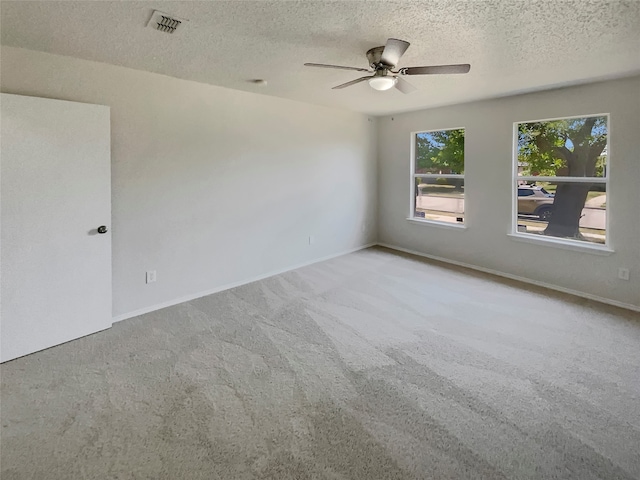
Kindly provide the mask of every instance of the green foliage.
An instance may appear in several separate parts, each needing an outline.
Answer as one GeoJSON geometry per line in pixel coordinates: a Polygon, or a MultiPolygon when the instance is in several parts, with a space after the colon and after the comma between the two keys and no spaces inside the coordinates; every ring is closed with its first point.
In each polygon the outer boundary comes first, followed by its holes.
{"type": "Polygon", "coordinates": [[[558,176],[604,176],[606,157],[601,155],[607,143],[607,117],[587,117],[540,122],[523,123],[518,125],[518,161],[520,166],[524,167],[522,174],[527,175],[558,176]]]}
{"type": "Polygon", "coordinates": [[[464,129],[448,130],[420,133],[416,135],[416,173],[443,173],[464,174],[464,129]]]}

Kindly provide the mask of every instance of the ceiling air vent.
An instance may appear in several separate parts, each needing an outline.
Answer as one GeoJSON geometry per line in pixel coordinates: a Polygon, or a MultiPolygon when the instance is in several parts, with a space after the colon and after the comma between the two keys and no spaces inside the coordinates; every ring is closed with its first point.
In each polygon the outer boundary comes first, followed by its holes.
{"type": "Polygon", "coordinates": [[[147,27],[163,32],[172,34],[176,32],[186,20],[178,18],[174,16],[164,13],[158,11],[154,11],[151,18],[148,23],[147,27]]]}

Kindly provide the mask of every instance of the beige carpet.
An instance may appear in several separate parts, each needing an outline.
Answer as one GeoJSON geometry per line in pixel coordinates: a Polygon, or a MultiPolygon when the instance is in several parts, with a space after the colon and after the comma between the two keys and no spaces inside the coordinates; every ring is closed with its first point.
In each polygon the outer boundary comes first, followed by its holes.
{"type": "Polygon", "coordinates": [[[607,480],[640,478],[640,322],[636,314],[375,248],[349,255],[122,322],[106,331],[2,365],[1,480],[28,479],[224,479],[310,480],[315,479],[548,479],[607,480]]]}

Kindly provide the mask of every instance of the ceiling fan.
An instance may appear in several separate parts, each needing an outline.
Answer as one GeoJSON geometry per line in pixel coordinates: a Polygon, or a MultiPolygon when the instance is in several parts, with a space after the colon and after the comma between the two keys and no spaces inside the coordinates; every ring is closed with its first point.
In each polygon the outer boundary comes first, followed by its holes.
{"type": "Polygon", "coordinates": [[[414,67],[404,67],[394,71],[401,57],[409,47],[410,43],[399,39],[389,38],[384,46],[375,47],[365,52],[369,63],[369,69],[353,67],[312,63],[305,63],[306,66],[338,69],[374,73],[370,76],[365,76],[334,87],[332,89],[341,89],[367,80],[370,86],[377,90],[387,90],[395,86],[400,91],[405,94],[415,92],[417,88],[400,77],[410,75],[455,74],[469,73],[470,64],[462,64],[414,67]]]}

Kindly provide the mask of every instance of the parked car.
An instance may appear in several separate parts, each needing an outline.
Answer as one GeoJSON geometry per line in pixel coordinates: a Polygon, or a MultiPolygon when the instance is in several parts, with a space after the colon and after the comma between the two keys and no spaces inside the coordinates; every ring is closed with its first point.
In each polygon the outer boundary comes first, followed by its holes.
{"type": "Polygon", "coordinates": [[[518,185],[518,215],[534,216],[543,221],[548,221],[551,217],[553,211],[554,195],[543,188],[538,186],[526,185],[518,185]]]}

